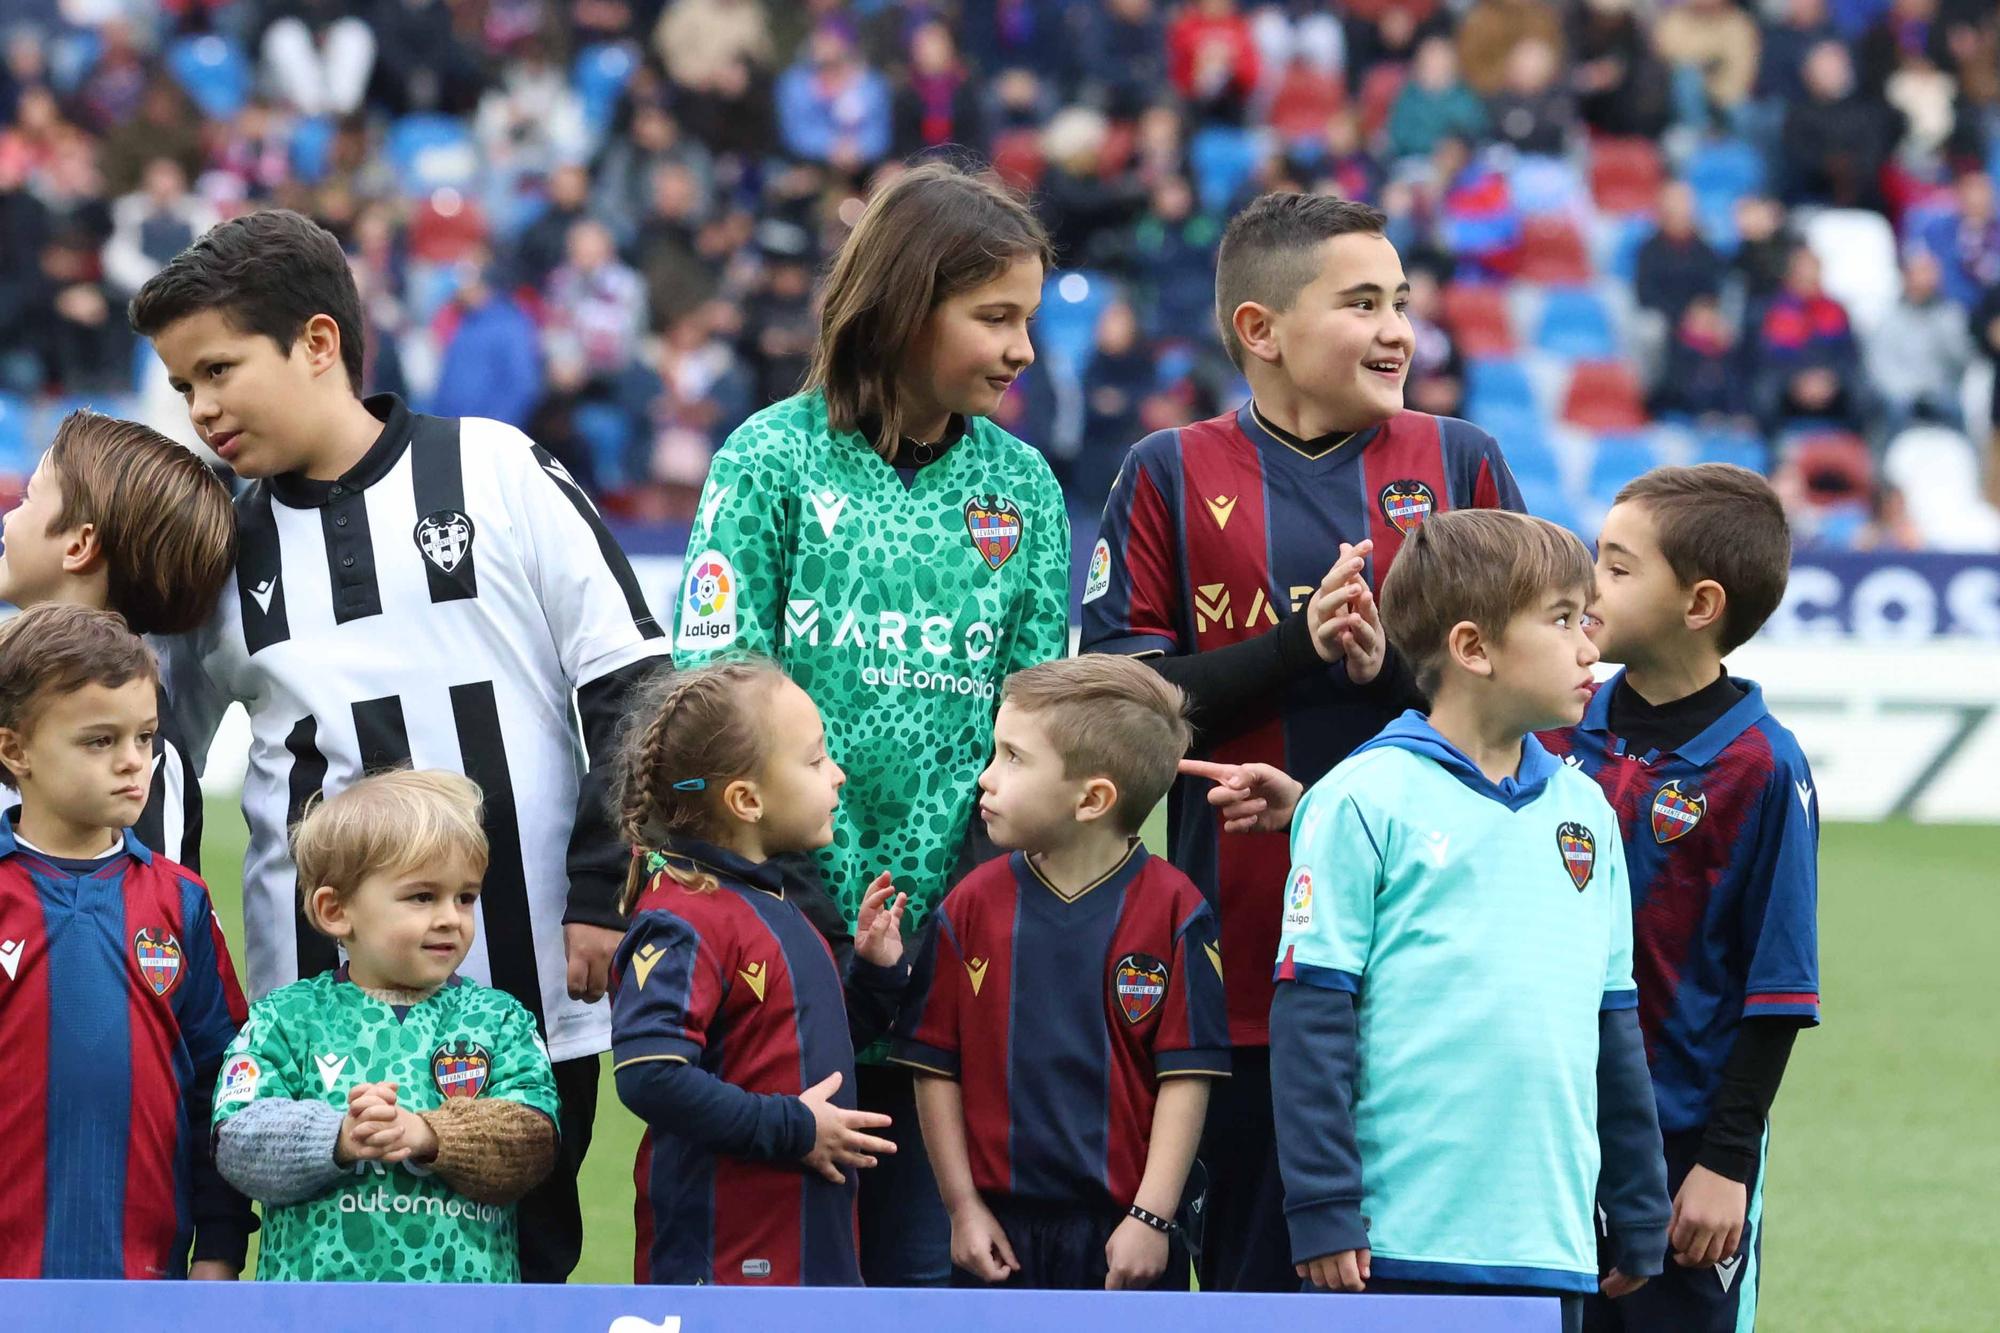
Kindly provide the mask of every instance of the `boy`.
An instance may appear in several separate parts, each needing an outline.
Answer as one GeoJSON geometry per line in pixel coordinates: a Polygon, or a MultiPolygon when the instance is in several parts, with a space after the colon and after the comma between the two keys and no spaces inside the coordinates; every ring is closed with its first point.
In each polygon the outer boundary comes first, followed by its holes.
{"type": "Polygon", "coordinates": [[[1603,1209],[1614,1262],[1603,1290],[1621,1296],[1660,1270],[1669,1208],[1631,976],[1631,912],[1612,812],[1595,786],[1550,755],[1531,733],[1575,722],[1589,700],[1595,651],[1582,625],[1593,579],[1589,555],[1572,533],[1524,515],[1467,511],[1434,517],[1412,535],[1384,586],[1383,619],[1433,704],[1429,717],[1411,710],[1312,787],[1297,812],[1272,1015],[1272,1061],[1280,1154],[1296,1271],[1318,1289],[1561,1295],[1565,1330],[1580,1329],[1584,1294],[1599,1288],[1592,1208],[1603,1209]]]}
{"type": "Polygon", "coordinates": [[[996,845],[1016,850],[975,870],[945,898],[928,932],[894,1059],[918,1070],[917,1100],[923,1134],[951,1220],[955,1285],[1188,1290],[1188,1256],[1175,1222],[1205,1112],[1210,1081],[1229,1073],[1220,960],[1213,914],[1189,879],[1139,846],[1137,830],[1170,784],[1189,739],[1181,692],[1139,663],[1093,656],[1044,664],[1008,678],[996,722],[994,759],[980,779],[982,817],[996,845]]]}
{"type": "MultiPolygon", "coordinates": [[[[1217,762],[1277,764],[1310,784],[1412,703],[1406,666],[1383,643],[1373,599],[1407,535],[1432,514],[1463,507],[1523,508],[1516,486],[1494,440],[1467,422],[1402,410],[1415,336],[1404,310],[1409,286],[1382,214],[1357,202],[1275,193],[1256,200],[1228,225],[1216,262],[1216,310],[1224,347],[1250,383],[1251,401],[1229,416],[1151,435],[1134,446],[1110,497],[1083,598],[1083,650],[1141,655],[1189,694],[1198,750],[1217,762]]],[[[1289,860],[1281,837],[1239,838],[1220,856],[1221,825],[1204,800],[1204,783],[1181,782],[1169,807],[1173,859],[1207,894],[1218,912],[1228,986],[1233,1078],[1218,1091],[1200,1153],[1209,1181],[1199,1276],[1204,1290],[1292,1290],[1272,1128],[1268,1051],[1269,977],[1289,860]]]]}
{"type": "Polygon", "coordinates": [[[1727,675],[1722,659],[1754,634],[1782,599],[1791,555],[1784,509],[1764,477],[1735,466],[1657,468],[1625,486],[1604,521],[1598,550],[1595,642],[1603,657],[1624,669],[1596,691],[1579,725],[1542,737],[1550,750],[1598,781],[1618,814],[1633,882],[1635,977],[1674,1201],[1670,1266],[1644,1291],[1615,1305],[1592,1302],[1592,1327],[1636,1333],[1694,1333],[1751,1328],[1758,1298],[1767,1119],[1798,1029],[1817,1023],[1816,863],[1819,822],[1812,774],[1794,737],[1768,713],[1757,684],[1727,675]]]}
{"type": "MultiPolygon", "coordinates": [[[[192,452],[143,425],[80,409],[63,418],[21,501],[0,523],[0,599],[23,609],[49,601],[116,611],[136,635],[174,635],[193,629],[207,618],[235,560],[235,529],[228,490],[192,452]]],[[[143,845],[199,874],[202,808],[198,777],[185,746],[173,739],[163,698],[149,800],[132,832],[143,845]]]]}
{"type": "Polygon", "coordinates": [[[455,772],[402,770],[365,778],[311,810],[297,831],[293,849],[306,917],[347,953],[341,969],[291,983],[261,1000],[227,1054],[213,1112],[217,1164],[233,1183],[266,1205],[257,1276],[266,1280],[517,1282],[520,1278],[514,1203],[547,1173],[555,1158],[557,1088],[533,1019],[513,998],[455,975],[473,942],[477,901],[488,858],[477,787],[455,772]]]}
{"type": "Polygon", "coordinates": [[[582,1244],[575,1178],[590,1136],[609,1021],[601,999],[622,923],[615,904],[628,854],[611,833],[604,788],[627,690],[664,660],[665,643],[625,559],[588,499],[547,451],[499,422],[415,415],[395,396],[359,397],[363,353],[360,303],[346,258],[332,235],[297,213],[269,210],[215,226],[142,287],[131,307],[133,327],[152,340],[200,436],[251,485],[236,502],[240,555],[211,621],[168,654],[169,693],[200,759],[229,700],[245,703],[254,734],[243,804],[251,832],[245,865],[245,918],[252,995],[334,968],[336,947],[303,918],[286,835],[313,795],[337,793],[369,770],[408,764],[461,771],[482,789],[491,857],[467,974],[517,998],[544,1028],[563,1102],[559,1167],[522,1206],[523,1280],[562,1281],[582,1244]]]}
{"type": "Polygon", "coordinates": [[[8,1076],[0,1086],[0,1123],[8,1126],[9,1181],[0,1195],[0,1278],[233,1278],[241,1268],[252,1222],[248,1204],[215,1173],[203,1130],[223,1053],[244,1017],[243,999],[201,880],[147,849],[129,830],[143,808],[155,737],[158,675],[150,650],[109,611],[47,603],[0,625],[0,767],[23,798],[20,810],[0,822],[0,1047],[7,1052],[8,1076]]]}

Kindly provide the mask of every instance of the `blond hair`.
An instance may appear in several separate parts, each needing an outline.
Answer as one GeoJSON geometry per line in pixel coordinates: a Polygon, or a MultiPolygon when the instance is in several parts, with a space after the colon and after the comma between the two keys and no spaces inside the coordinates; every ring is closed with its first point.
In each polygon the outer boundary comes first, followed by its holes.
{"type": "Polygon", "coordinates": [[[1112,816],[1123,832],[1134,835],[1170,788],[1192,739],[1184,692],[1147,665],[1125,656],[1097,654],[1045,663],[1007,677],[1001,702],[1036,717],[1063,762],[1065,779],[1105,777],[1118,789],[1118,803],[1112,816]]]}
{"type": "Polygon", "coordinates": [[[397,769],[366,776],[332,797],[313,800],[292,832],[291,843],[304,913],[315,929],[324,930],[311,905],[313,892],[322,885],[335,889],[337,901],[345,902],[369,875],[404,873],[456,861],[483,878],[490,854],[481,818],[483,796],[478,786],[463,775],[451,771],[397,769]]]}

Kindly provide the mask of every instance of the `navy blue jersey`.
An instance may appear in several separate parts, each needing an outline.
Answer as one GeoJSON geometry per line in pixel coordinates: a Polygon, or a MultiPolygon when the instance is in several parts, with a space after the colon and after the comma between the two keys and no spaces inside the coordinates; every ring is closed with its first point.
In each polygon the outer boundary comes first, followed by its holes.
{"type": "Polygon", "coordinates": [[[1601,684],[1578,727],[1540,734],[1545,746],[1596,780],[1620,818],[1634,909],[1634,975],[1662,1130],[1669,1135],[1705,1127],[1743,1016],[1792,1015],[1816,1023],[1819,1011],[1816,912],[1818,807],[1810,768],[1794,736],[1772,717],[1755,682],[1733,680],[1745,697],[1692,740],[1673,751],[1633,755],[1609,728],[1610,704],[1619,676],[1601,684]]]}
{"type": "MultiPolygon", "coordinates": [[[[1406,534],[1434,512],[1467,507],[1522,509],[1521,497],[1494,439],[1465,421],[1406,411],[1315,457],[1278,436],[1248,404],[1232,415],[1150,435],[1132,448],[1107,504],[1102,536],[1092,555],[1082,609],[1084,651],[1176,655],[1205,652],[1260,635],[1303,609],[1345,543],[1375,542],[1366,577],[1377,592],[1406,534]]],[[[1284,885],[1291,863],[1283,834],[1230,835],[1227,863],[1220,857],[1222,821],[1206,800],[1207,783],[1181,781],[1170,799],[1170,832],[1174,862],[1207,894],[1218,911],[1233,1044],[1266,1045],[1284,885]]],[[[1359,694],[1338,665],[1295,685],[1233,736],[1209,746],[1209,757],[1222,762],[1273,764],[1310,786],[1394,718],[1403,702],[1359,694]]]]}

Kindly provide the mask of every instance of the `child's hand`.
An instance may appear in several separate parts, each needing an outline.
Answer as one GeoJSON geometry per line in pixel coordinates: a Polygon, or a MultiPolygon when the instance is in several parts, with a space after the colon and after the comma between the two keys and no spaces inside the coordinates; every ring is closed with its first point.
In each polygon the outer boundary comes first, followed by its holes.
{"type": "Polygon", "coordinates": [[[1304,786],[1274,766],[1257,763],[1234,765],[1189,759],[1180,762],[1179,773],[1209,779],[1217,784],[1206,799],[1221,812],[1227,833],[1276,832],[1289,828],[1296,807],[1304,792],[1304,786]]]}
{"type": "Polygon", "coordinates": [[[1114,1231],[1104,1247],[1108,1267],[1105,1290],[1139,1289],[1147,1287],[1164,1272],[1169,1256],[1169,1236],[1132,1217],[1127,1217],[1114,1231]]]}
{"type": "Polygon", "coordinates": [[[1738,1252],[1747,1212],[1747,1186],[1698,1165],[1690,1170],[1674,1200],[1669,1236],[1670,1246],[1677,1263],[1690,1268],[1708,1267],[1728,1261],[1738,1252]]]}
{"type": "Polygon", "coordinates": [[[1618,1299],[1631,1294],[1646,1285],[1649,1279],[1644,1277],[1628,1277],[1614,1269],[1602,1280],[1600,1288],[1602,1295],[1609,1299],[1618,1299]]]}
{"type": "Polygon", "coordinates": [[[1365,1283],[1370,1276],[1371,1250],[1358,1249],[1321,1256],[1306,1263],[1295,1265],[1295,1271],[1300,1278],[1308,1280],[1317,1288],[1333,1291],[1360,1292],[1365,1290],[1365,1283]]]}
{"type": "Polygon", "coordinates": [[[863,898],[858,915],[854,948],[856,955],[867,962],[880,967],[893,967],[901,960],[904,949],[900,925],[907,903],[907,894],[896,893],[893,901],[884,906],[894,890],[890,875],[884,872],[871,883],[863,898]]]}
{"type": "Polygon", "coordinates": [[[1358,620],[1356,598],[1367,590],[1362,574],[1366,558],[1373,550],[1372,541],[1365,540],[1358,545],[1340,544],[1339,557],[1323,578],[1306,607],[1307,623],[1316,652],[1329,665],[1347,658],[1347,648],[1341,635],[1351,631],[1358,620]]]}
{"type": "Polygon", "coordinates": [[[349,1167],[362,1160],[380,1160],[381,1154],[369,1141],[368,1136],[378,1129],[393,1123],[399,1112],[394,1105],[376,1098],[370,1098],[359,1104],[352,1100],[340,1127],[335,1147],[335,1163],[342,1167],[349,1167]]]}
{"type": "Polygon", "coordinates": [[[897,1149],[893,1142],[867,1134],[864,1130],[884,1128],[892,1124],[891,1117],[883,1114],[843,1108],[832,1105],[829,1099],[842,1083],[842,1075],[836,1072],[802,1093],[800,1099],[812,1113],[816,1128],[814,1147],[801,1161],[836,1185],[845,1182],[842,1166],[871,1167],[877,1164],[876,1154],[893,1154],[897,1149]]]}
{"type": "Polygon", "coordinates": [[[358,1112],[372,1105],[383,1105],[394,1107],[398,1101],[398,1085],[391,1080],[378,1083],[363,1083],[355,1085],[348,1094],[348,1105],[350,1113],[358,1112]]]}
{"type": "Polygon", "coordinates": [[[368,1110],[356,1130],[355,1140],[368,1156],[390,1163],[412,1160],[423,1163],[434,1159],[439,1148],[435,1132],[422,1116],[403,1108],[375,1106],[368,1110]]]}
{"type": "Polygon", "coordinates": [[[1003,1228],[983,1202],[976,1198],[951,1216],[951,1259],[954,1264],[988,1282],[1001,1282],[1018,1271],[1020,1267],[1003,1228]]]}

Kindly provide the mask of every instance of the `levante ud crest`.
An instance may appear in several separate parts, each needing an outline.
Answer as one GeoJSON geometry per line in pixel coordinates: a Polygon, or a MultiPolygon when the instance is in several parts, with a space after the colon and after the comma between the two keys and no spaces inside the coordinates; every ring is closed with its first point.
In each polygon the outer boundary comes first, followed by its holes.
{"type": "Polygon", "coordinates": [[[487,1083],[490,1072],[490,1056],[485,1047],[463,1040],[440,1047],[434,1054],[431,1063],[433,1078],[441,1095],[447,1098],[472,1098],[478,1096],[487,1083]]]}
{"type": "Polygon", "coordinates": [[[178,982],[183,969],[183,950],[173,933],[147,926],[136,933],[133,943],[134,958],[142,977],[156,996],[165,997],[178,982]]]}
{"type": "Polygon", "coordinates": [[[1668,782],[1656,795],[1651,810],[1651,827],[1658,844],[1666,844],[1677,840],[1693,830],[1705,814],[1706,794],[1689,794],[1681,791],[1679,780],[1668,782]]]}
{"type": "Polygon", "coordinates": [[[1023,520],[1018,508],[1012,501],[996,496],[974,497],[966,504],[965,519],[969,536],[975,548],[993,571],[999,570],[1016,552],[1023,534],[1023,520]]]}
{"type": "Polygon", "coordinates": [[[1168,968],[1162,960],[1147,954],[1133,953],[1120,957],[1113,969],[1114,990],[1122,1013],[1128,1023],[1137,1024],[1155,1011],[1165,996],[1168,979],[1168,968]]]}
{"type": "Polygon", "coordinates": [[[426,559],[442,573],[449,575],[458,567],[471,547],[474,535],[472,520],[460,510],[442,509],[427,515],[420,520],[413,535],[417,545],[426,559]]]}
{"type": "Polygon", "coordinates": [[[1558,843],[1564,866],[1576,889],[1581,892],[1586,888],[1594,872],[1595,852],[1595,837],[1588,828],[1576,822],[1565,822],[1558,828],[1558,843]]]}
{"type": "Polygon", "coordinates": [[[1426,483],[1416,480],[1403,480],[1390,483],[1380,492],[1379,503],[1383,516],[1401,532],[1406,536],[1435,512],[1436,505],[1434,492],[1426,483]]]}

